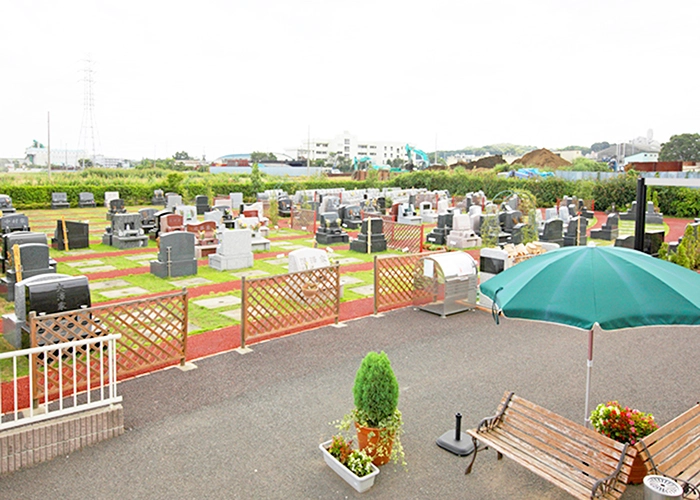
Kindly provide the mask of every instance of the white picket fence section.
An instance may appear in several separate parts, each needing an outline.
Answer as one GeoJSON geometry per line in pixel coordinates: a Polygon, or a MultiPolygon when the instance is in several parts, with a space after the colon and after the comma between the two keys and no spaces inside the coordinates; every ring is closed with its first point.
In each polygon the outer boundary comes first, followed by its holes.
{"type": "MultiPolygon", "coordinates": [[[[8,429],[83,411],[118,403],[122,401],[122,397],[117,395],[116,343],[122,334],[111,334],[105,336],[8,352],[0,354],[0,363],[10,358],[12,367],[12,410],[0,414],[0,430],[8,429]],[[23,377],[18,376],[18,360],[26,357],[29,368],[29,400],[38,381],[33,378],[31,366],[32,354],[44,364],[43,368],[37,371],[44,379],[44,387],[48,386],[46,364],[49,357],[46,353],[55,352],[59,361],[59,372],[62,376],[58,386],[63,387],[63,364],[76,367],[78,348],[83,348],[89,353],[95,349],[99,360],[99,382],[93,385],[88,366],[87,389],[79,394],[77,382],[72,384],[73,390],[66,394],[61,390],[58,398],[50,402],[47,390],[43,400],[39,402],[39,408],[34,408],[30,401],[29,408],[20,408],[20,396],[18,380],[23,377]]],[[[3,406],[3,391],[0,389],[0,410],[3,406]]],[[[74,367],[72,377],[76,380],[77,376],[74,367]]]]}

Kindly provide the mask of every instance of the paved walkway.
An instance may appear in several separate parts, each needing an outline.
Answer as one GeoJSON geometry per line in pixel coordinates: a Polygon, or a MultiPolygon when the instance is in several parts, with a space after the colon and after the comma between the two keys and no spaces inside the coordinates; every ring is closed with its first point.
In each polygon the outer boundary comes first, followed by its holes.
{"type": "MultiPolygon", "coordinates": [[[[565,499],[569,496],[507,459],[498,462],[492,450],[480,454],[470,477],[463,474],[467,459],[454,456],[434,445],[435,439],[454,425],[454,413],[464,414],[464,427],[474,427],[482,417],[493,414],[504,391],[510,390],[568,418],[582,422],[587,332],[553,325],[505,319],[498,327],[486,311],[465,312],[445,319],[407,307],[379,318],[369,317],[349,322],[345,328],[325,327],[255,345],[252,354],[230,352],[195,361],[199,369],[185,372],[172,368],[121,383],[127,432],[122,436],[38,466],[0,477],[0,498],[119,498],[123,499],[250,498],[354,498],[360,496],[325,465],[317,446],[335,431],[329,423],[351,409],[354,373],[368,350],[385,350],[389,355],[401,386],[400,407],[404,414],[407,470],[391,465],[384,466],[367,498],[565,499]]],[[[670,327],[596,333],[592,391],[593,403],[614,399],[654,414],[662,424],[696,403],[700,389],[695,353],[700,349],[700,328],[670,327]]],[[[640,486],[629,488],[624,499],[641,499],[644,491],[640,486]]],[[[577,297],[572,283],[572,301],[577,297]]]]}

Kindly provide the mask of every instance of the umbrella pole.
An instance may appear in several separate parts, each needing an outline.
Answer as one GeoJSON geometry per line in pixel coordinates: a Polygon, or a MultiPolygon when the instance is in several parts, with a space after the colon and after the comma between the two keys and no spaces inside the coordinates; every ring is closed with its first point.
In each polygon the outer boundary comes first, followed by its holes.
{"type": "Polygon", "coordinates": [[[588,358],[587,361],[586,389],[585,402],[585,408],[584,425],[588,428],[590,423],[589,416],[590,415],[589,410],[590,386],[592,368],[593,364],[593,326],[589,332],[588,358]]]}

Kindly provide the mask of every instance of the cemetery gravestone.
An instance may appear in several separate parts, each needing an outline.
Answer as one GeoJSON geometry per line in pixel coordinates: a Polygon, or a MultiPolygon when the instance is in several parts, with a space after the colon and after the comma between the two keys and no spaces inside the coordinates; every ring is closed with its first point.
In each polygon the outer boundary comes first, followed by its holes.
{"type": "Polygon", "coordinates": [[[619,234],[619,215],[615,213],[608,214],[606,222],[598,229],[592,229],[589,236],[594,239],[599,239],[608,241],[612,241],[618,238],[619,234]]]}
{"type": "Polygon", "coordinates": [[[115,214],[123,214],[127,212],[124,200],[119,198],[110,200],[109,205],[108,211],[105,218],[109,221],[111,221],[115,214]]]}
{"type": "Polygon", "coordinates": [[[233,230],[223,230],[220,235],[220,241],[215,253],[209,255],[209,266],[220,271],[235,269],[239,269],[252,267],[254,263],[254,256],[252,250],[252,233],[250,229],[237,229],[233,230]]]}
{"type": "Polygon", "coordinates": [[[169,193],[166,195],[167,199],[166,208],[172,212],[174,212],[177,207],[183,205],[182,197],[179,194],[169,193]]]}
{"type": "Polygon", "coordinates": [[[155,189],[152,197],[151,202],[154,205],[158,205],[165,206],[167,205],[167,201],[165,197],[162,189],[155,189]]]}
{"type": "Polygon", "coordinates": [[[307,248],[303,248],[292,251],[288,255],[288,262],[289,272],[295,272],[326,267],[331,265],[326,251],[319,249],[307,248]]]}
{"type": "MultiPolygon", "coordinates": [[[[55,265],[49,257],[49,249],[48,245],[39,243],[26,243],[18,246],[19,250],[21,277],[25,279],[44,274],[55,274],[56,270],[55,265]]],[[[14,260],[14,252],[11,252],[5,277],[0,280],[0,291],[9,302],[14,300],[15,283],[19,280],[14,260]]]]}
{"type": "Polygon", "coordinates": [[[115,214],[112,218],[112,225],[106,229],[102,239],[103,243],[121,249],[144,247],[148,245],[148,236],[144,234],[141,225],[141,214],[115,214]]]}
{"type": "Polygon", "coordinates": [[[570,219],[566,232],[563,237],[564,242],[564,246],[585,246],[587,243],[587,230],[588,218],[576,216],[570,219]]]}
{"type": "Polygon", "coordinates": [[[195,198],[196,215],[202,215],[210,210],[209,200],[206,195],[197,195],[195,198]]]}
{"type": "Polygon", "coordinates": [[[383,220],[380,218],[368,218],[363,220],[358,238],[350,241],[350,250],[365,253],[372,253],[385,251],[387,247],[386,239],[383,233],[383,220]]]}
{"type": "Polygon", "coordinates": [[[91,208],[97,206],[94,198],[94,194],[91,192],[80,192],[79,197],[78,204],[79,208],[91,208]]]}
{"type": "Polygon", "coordinates": [[[12,205],[12,201],[10,196],[5,194],[0,194],[0,211],[3,215],[15,213],[16,209],[12,205]]]}
{"type": "MultiPolygon", "coordinates": [[[[89,248],[89,223],[85,222],[69,221],[65,221],[65,227],[67,232],[68,246],[69,250],[89,248]]],[[[63,230],[64,226],[64,221],[57,221],[56,227],[52,241],[52,248],[59,250],[65,250],[66,248],[63,230]]]]}
{"type": "Polygon", "coordinates": [[[162,278],[185,276],[197,274],[197,261],[195,257],[195,234],[183,231],[176,231],[160,235],[160,246],[158,256],[158,261],[150,261],[150,272],[155,275],[162,278]]]}
{"type": "Polygon", "coordinates": [[[104,204],[105,208],[109,209],[110,205],[110,201],[114,199],[118,199],[119,197],[119,192],[105,192],[104,195],[104,204]]]}
{"type": "Polygon", "coordinates": [[[141,216],[141,227],[145,233],[149,233],[156,225],[156,216],[157,210],[153,208],[141,208],[138,212],[141,216]]]}
{"type": "Polygon", "coordinates": [[[15,214],[11,214],[5,215],[0,218],[0,232],[3,234],[20,231],[30,231],[29,222],[27,215],[14,213],[15,214]]]}
{"type": "Polygon", "coordinates": [[[64,209],[70,207],[67,196],[66,192],[58,192],[56,193],[52,193],[52,197],[51,208],[54,209],[64,209]]]}
{"type": "MultiPolygon", "coordinates": [[[[12,233],[4,234],[2,238],[2,259],[1,264],[2,274],[7,271],[9,264],[12,260],[11,254],[13,246],[29,243],[35,243],[47,245],[47,237],[45,233],[31,232],[14,232],[12,233]]],[[[54,268],[56,263],[52,260],[54,268]]]]}
{"type": "Polygon", "coordinates": [[[324,245],[339,243],[347,243],[349,240],[349,235],[344,231],[340,225],[340,219],[337,212],[326,212],[321,214],[315,238],[318,243],[324,245]]]}
{"type": "Polygon", "coordinates": [[[560,219],[554,219],[545,221],[543,230],[539,235],[540,241],[555,243],[559,245],[560,247],[563,246],[563,221],[560,219]]]}

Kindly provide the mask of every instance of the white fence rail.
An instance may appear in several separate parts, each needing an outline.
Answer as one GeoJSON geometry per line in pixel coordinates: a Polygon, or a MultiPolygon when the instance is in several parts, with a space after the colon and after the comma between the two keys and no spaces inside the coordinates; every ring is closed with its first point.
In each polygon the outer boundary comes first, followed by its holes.
{"type": "Polygon", "coordinates": [[[122,398],[117,395],[116,343],[122,334],[111,334],[105,336],[8,352],[0,354],[0,365],[5,373],[10,372],[11,382],[1,383],[0,392],[0,430],[7,429],[121,402],[122,398]],[[46,389],[36,409],[31,399],[36,392],[37,384],[43,382],[43,387],[48,387],[49,363],[51,359],[58,363],[57,370],[60,375],[58,396],[51,398],[46,389]],[[97,373],[91,373],[93,362],[84,363],[87,371],[86,383],[81,385],[78,380],[77,365],[82,362],[81,357],[92,359],[98,368],[97,373]],[[3,411],[9,404],[2,400],[5,392],[11,393],[10,411],[3,411]],[[20,375],[19,363],[27,367],[28,375],[20,375]],[[68,391],[64,391],[64,377],[72,388],[68,391]],[[39,365],[37,371],[32,369],[33,358],[37,360],[39,365]],[[7,391],[7,384],[11,385],[11,390],[7,391]],[[28,379],[28,388],[24,379],[28,379]],[[22,402],[28,400],[28,406],[22,402]],[[26,364],[19,360],[26,359],[26,364]]]}

